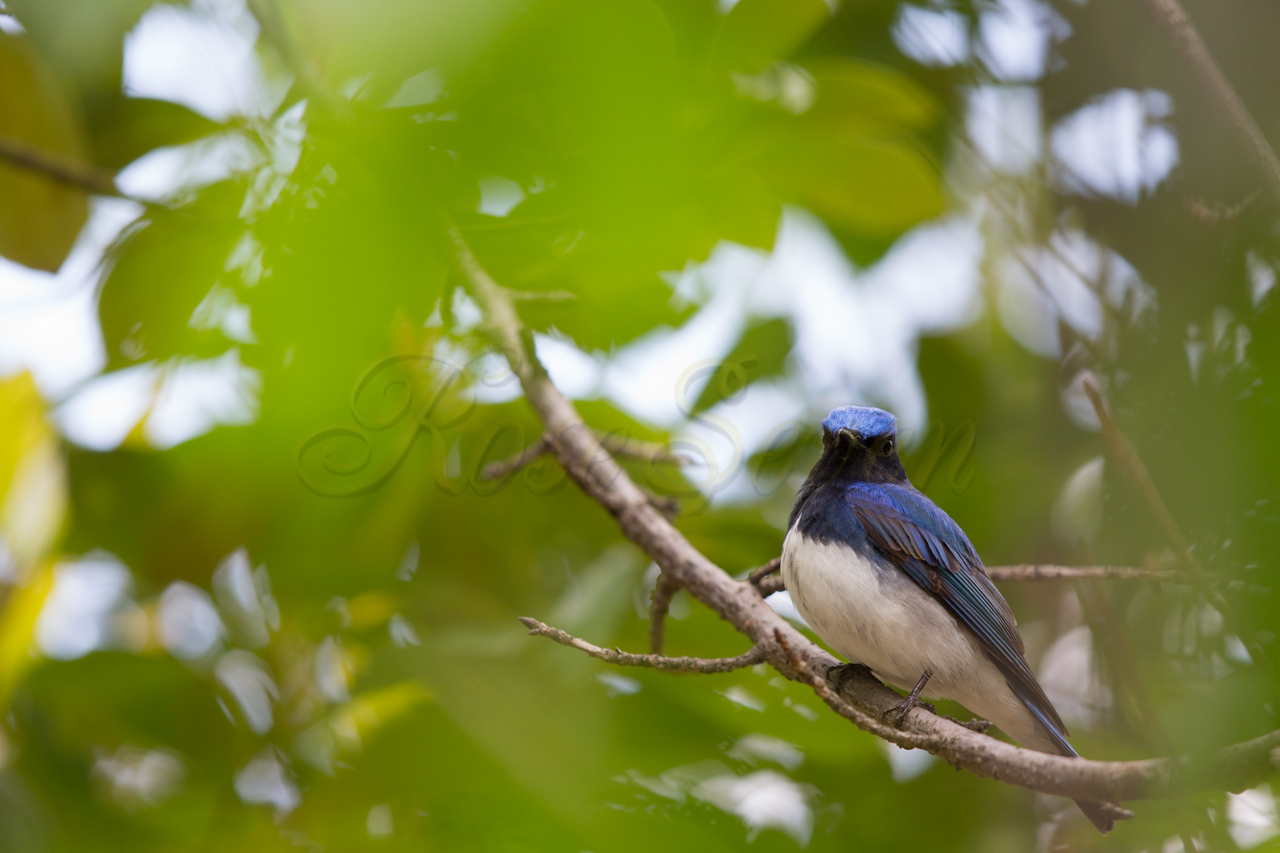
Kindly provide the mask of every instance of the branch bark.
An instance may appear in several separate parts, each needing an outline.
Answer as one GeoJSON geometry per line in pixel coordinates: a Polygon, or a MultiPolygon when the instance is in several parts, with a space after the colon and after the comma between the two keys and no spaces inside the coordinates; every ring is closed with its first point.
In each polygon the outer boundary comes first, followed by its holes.
{"type": "MultiPolygon", "coordinates": [[[[751,640],[764,658],[785,677],[809,683],[827,703],[835,691],[818,689],[816,675],[825,674],[840,663],[772,611],[752,582],[734,580],[695,548],[651,504],[601,444],[533,357],[532,338],[522,325],[506,292],[482,268],[458,231],[450,229],[456,259],[486,317],[484,328],[507,358],[529,402],[542,421],[556,458],[583,490],[615,518],[623,534],[651,557],[671,578],[751,640]]],[[[860,727],[904,748],[921,748],[974,773],[1049,794],[1092,800],[1123,800],[1176,796],[1199,790],[1239,790],[1256,784],[1274,771],[1272,751],[1280,747],[1280,730],[1201,758],[1179,757],[1117,762],[1071,759],[1022,749],[975,732],[918,707],[909,712],[900,729],[884,723],[885,715],[902,697],[869,676],[856,673],[842,679],[838,710],[860,727]]]]}

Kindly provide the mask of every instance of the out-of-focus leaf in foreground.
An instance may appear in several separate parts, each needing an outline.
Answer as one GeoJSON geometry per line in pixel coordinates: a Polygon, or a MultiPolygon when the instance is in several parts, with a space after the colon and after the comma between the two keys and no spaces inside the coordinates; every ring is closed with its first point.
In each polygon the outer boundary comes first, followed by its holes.
{"type": "MultiPolygon", "coordinates": [[[[85,190],[67,185],[49,176],[0,159],[0,254],[27,266],[56,272],[69,251],[87,215],[87,195],[85,190]]],[[[70,103],[58,86],[51,70],[43,63],[25,39],[0,32],[0,136],[49,155],[75,161],[83,160],[87,151],[79,124],[70,103]]]]}

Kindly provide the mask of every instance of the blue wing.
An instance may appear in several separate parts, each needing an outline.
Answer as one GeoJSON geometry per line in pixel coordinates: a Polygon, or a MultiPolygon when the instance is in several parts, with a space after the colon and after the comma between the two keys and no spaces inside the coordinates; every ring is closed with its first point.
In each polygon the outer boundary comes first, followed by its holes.
{"type": "Polygon", "coordinates": [[[1065,739],[1068,731],[1023,657],[1025,648],[1011,610],[991,581],[969,538],[945,512],[911,485],[859,483],[849,485],[844,504],[879,551],[921,587],[934,595],[978,640],[983,649],[1003,673],[1012,690],[1053,736],[1065,754],[1076,755],[1065,739]]]}

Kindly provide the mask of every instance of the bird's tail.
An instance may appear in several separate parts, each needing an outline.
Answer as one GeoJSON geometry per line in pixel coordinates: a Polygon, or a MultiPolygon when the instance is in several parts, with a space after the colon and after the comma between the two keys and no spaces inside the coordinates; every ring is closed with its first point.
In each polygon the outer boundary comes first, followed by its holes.
{"type": "MultiPolygon", "coordinates": [[[[1078,754],[1066,739],[1066,732],[1055,712],[1052,716],[1046,714],[1040,703],[1027,696],[1021,695],[1013,683],[1009,684],[1035,718],[1052,743],[1052,750],[1045,748],[1046,752],[1054,751],[1063,756],[1078,758],[1078,754]]],[[[1115,819],[1128,819],[1132,817],[1132,813],[1116,803],[1081,799],[1074,799],[1075,803],[1088,820],[1104,835],[1113,830],[1115,819]]]]}
{"type": "Polygon", "coordinates": [[[1114,820],[1106,807],[1108,804],[1096,801],[1076,799],[1075,803],[1088,820],[1104,835],[1110,832],[1114,827],[1114,820]]]}

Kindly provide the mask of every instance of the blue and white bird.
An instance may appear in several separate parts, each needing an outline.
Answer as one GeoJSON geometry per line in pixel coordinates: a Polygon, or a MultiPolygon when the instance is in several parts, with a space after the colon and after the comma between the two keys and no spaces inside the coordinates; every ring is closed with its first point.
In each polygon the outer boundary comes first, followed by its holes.
{"type": "MultiPolygon", "coordinates": [[[[828,645],[852,662],[864,665],[887,683],[911,693],[898,708],[900,722],[922,693],[930,698],[951,698],[992,723],[1024,746],[1047,753],[1078,756],[1067,740],[1067,729],[1024,658],[1024,644],[1010,608],[990,579],[966,533],[941,509],[909,482],[897,452],[896,418],[882,409],[854,406],[834,409],[823,423],[823,452],[798,493],[782,551],[781,574],[797,611],[828,645]]],[[[1101,803],[1076,801],[1086,816],[1104,834],[1114,825],[1101,803]]]]}

